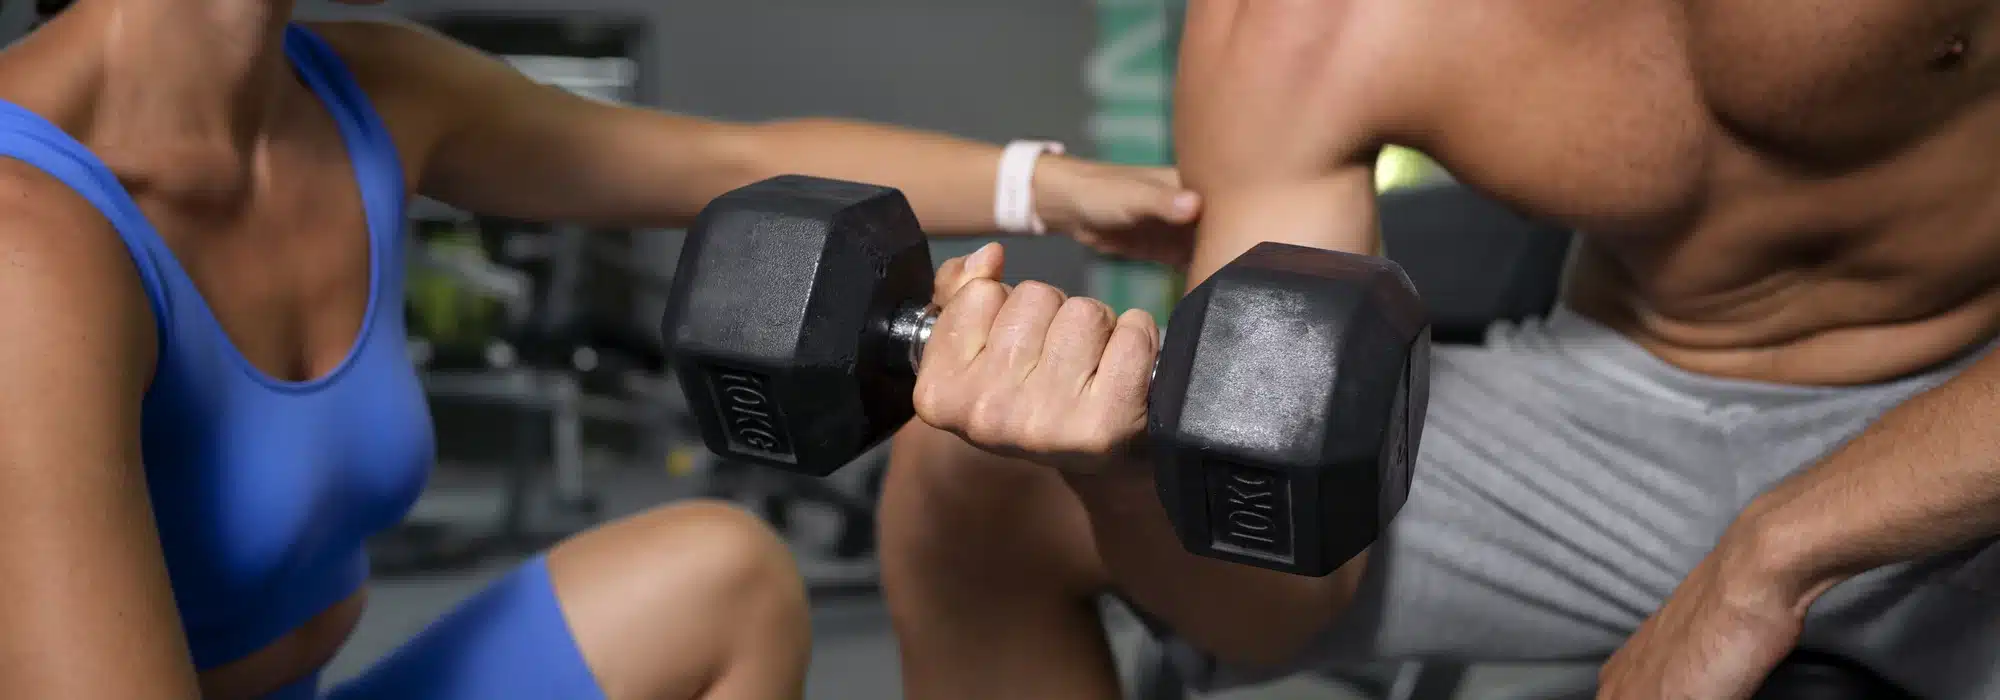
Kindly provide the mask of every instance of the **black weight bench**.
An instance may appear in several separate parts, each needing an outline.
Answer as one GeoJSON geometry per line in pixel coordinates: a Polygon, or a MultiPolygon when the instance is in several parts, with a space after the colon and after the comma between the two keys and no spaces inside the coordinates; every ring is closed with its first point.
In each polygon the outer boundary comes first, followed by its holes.
{"type": "Polygon", "coordinates": [[[1519,321],[1545,315],[1556,302],[1573,235],[1567,229],[1532,221],[1493,201],[1452,183],[1402,189],[1384,194],[1377,200],[1385,254],[1404,268],[1425,301],[1432,325],[1434,344],[1480,344],[1488,327],[1500,321],[1519,321]]]}
{"type": "MultiPolygon", "coordinates": [[[[1386,255],[1404,267],[1429,309],[1434,342],[1441,344],[1478,344],[1492,325],[1544,316],[1555,305],[1573,236],[1567,229],[1532,221],[1502,205],[1455,184],[1446,183],[1393,191],[1379,197],[1379,217],[1386,255]]],[[[1768,678],[1755,700],[1916,700],[1913,696],[1846,658],[1803,649],[1790,657],[1768,678]]],[[[1460,689],[1464,665],[1404,662],[1380,676],[1336,678],[1379,700],[1452,700],[1460,689]]],[[[1162,651],[1149,640],[1139,654],[1136,682],[1128,694],[1135,700],[1183,700],[1188,695],[1162,651]]],[[[1594,678],[1587,677],[1576,687],[1548,689],[1528,700],[1588,700],[1594,696],[1594,678]]]]}

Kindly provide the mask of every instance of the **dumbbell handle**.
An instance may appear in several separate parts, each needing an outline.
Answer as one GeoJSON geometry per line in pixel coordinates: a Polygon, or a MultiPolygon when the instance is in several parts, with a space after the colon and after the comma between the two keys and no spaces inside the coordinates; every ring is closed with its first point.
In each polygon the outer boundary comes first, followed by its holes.
{"type": "Polygon", "coordinates": [[[931,337],[934,326],[941,310],[934,304],[904,306],[892,317],[888,329],[891,339],[905,347],[909,371],[913,377],[920,366],[922,354],[931,337]]]}
{"type": "MultiPolygon", "coordinates": [[[[922,354],[930,339],[940,311],[934,304],[904,306],[892,317],[887,331],[894,341],[906,347],[906,356],[910,373],[913,377],[921,365],[922,354]]],[[[1159,359],[1157,353],[1149,377],[1149,384],[1157,374],[1159,359]]]]}

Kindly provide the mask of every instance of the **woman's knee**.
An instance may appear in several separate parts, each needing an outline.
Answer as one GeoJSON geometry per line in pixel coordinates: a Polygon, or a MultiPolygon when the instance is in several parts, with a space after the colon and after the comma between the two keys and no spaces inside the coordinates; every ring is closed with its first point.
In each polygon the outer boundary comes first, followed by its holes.
{"type": "Polygon", "coordinates": [[[803,581],[785,543],[759,518],[724,503],[690,502],[665,506],[594,529],[561,544],[548,557],[559,600],[585,658],[610,698],[693,698],[745,667],[776,680],[802,674],[810,643],[810,617],[803,581]]]}
{"type": "Polygon", "coordinates": [[[635,541],[633,551],[651,559],[658,575],[675,579],[722,604],[736,598],[748,602],[804,608],[806,596],[802,578],[790,550],[780,535],[758,516],[730,504],[711,501],[696,501],[664,507],[634,518],[630,524],[635,541]]]}
{"type": "Polygon", "coordinates": [[[590,587],[592,596],[619,601],[625,615],[651,610],[675,619],[665,623],[700,626],[703,616],[722,616],[725,626],[732,620],[805,618],[807,603],[803,582],[789,549],[779,535],[756,516],[723,502],[695,501],[666,506],[598,528],[558,547],[550,556],[561,586],[562,579],[573,581],[576,588],[590,587]]]}

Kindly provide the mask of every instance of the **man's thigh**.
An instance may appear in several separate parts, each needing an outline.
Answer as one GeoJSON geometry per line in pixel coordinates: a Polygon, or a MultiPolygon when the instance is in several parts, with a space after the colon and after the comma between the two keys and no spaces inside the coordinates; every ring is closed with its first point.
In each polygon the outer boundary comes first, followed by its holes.
{"type": "MultiPolygon", "coordinates": [[[[1563,312],[1554,320],[1497,329],[1482,347],[1439,347],[1434,354],[1430,404],[1408,502],[1382,539],[1370,551],[1369,567],[1355,603],[1300,662],[1302,667],[1340,668],[1372,661],[1435,658],[1481,661],[1575,660],[1607,657],[1653,611],[1712,546],[1747,497],[1730,461],[1730,422],[1740,417],[1729,406],[1702,400],[1693,387],[1675,385],[1681,374],[1608,330],[1563,312]]],[[[1182,644],[1171,651],[1199,686],[1224,687],[1269,677],[1214,666],[1182,644]]]]}
{"type": "Polygon", "coordinates": [[[1711,547],[1735,513],[1738,483],[1724,462],[1728,438],[1706,406],[1671,400],[1645,376],[1656,369],[1605,344],[1624,342],[1614,336],[1579,336],[1539,323],[1498,330],[1486,346],[1443,348],[1437,353],[1430,406],[1409,502],[1372,555],[1357,603],[1324,638],[1319,658],[1354,661],[1440,657],[1488,661],[1577,659],[1607,656],[1650,614],[1711,547]]]}
{"type": "MultiPolygon", "coordinates": [[[[1989,540],[1939,557],[1890,565],[1857,575],[1819,597],[1808,616],[1801,645],[1839,655],[1873,670],[1924,698],[2000,698],[2000,548],[1989,540]]],[[[1845,444],[1826,437],[1856,434],[1904,400],[1947,379],[1972,359],[1935,373],[1788,410],[1766,411],[1737,429],[1739,462],[1747,482],[1766,488],[1792,473],[1781,466],[1788,461],[1809,465],[1845,444]]],[[[1919,475],[1927,464],[1885,465],[1919,475]]],[[[1910,487],[1923,488],[1922,480],[1913,478],[1910,487]]]]}
{"type": "MultiPolygon", "coordinates": [[[[1374,549],[1358,600],[1302,660],[1302,666],[1338,669],[1369,661],[1435,658],[1471,661],[1583,660],[1606,657],[1659,606],[1754,497],[1841,447],[1898,404],[1946,381],[1985,354],[1980,352],[1916,377],[1860,388],[1814,388],[1714,379],[1674,369],[1608,329],[1559,309],[1549,321],[1500,328],[1480,347],[1441,348],[1436,355],[1429,412],[1408,504],[1374,549]]],[[[1848,657],[1927,697],[2000,697],[2000,547],[1987,543],[1944,557],[1889,566],[1860,575],[1822,596],[1809,615],[1803,645],[1848,657]]],[[[1266,677],[1216,667],[1182,644],[1170,649],[1200,684],[1216,688],[1266,677]]]]}
{"type": "MultiPolygon", "coordinates": [[[[1630,358],[1604,354],[1595,342],[1622,342],[1614,336],[1576,338],[1538,322],[1495,330],[1486,346],[1441,346],[1434,351],[1430,403],[1408,501],[1381,541],[1370,550],[1369,568],[1353,605],[1301,661],[1302,666],[1341,667],[1384,659],[1551,660],[1607,656],[1649,614],[1702,555],[1728,520],[1735,482],[1717,458],[1727,445],[1701,409],[1661,399],[1622,371],[1630,358]]],[[[1216,667],[1182,644],[1171,650],[1199,686],[1226,687],[1269,676],[1216,667]]]]}

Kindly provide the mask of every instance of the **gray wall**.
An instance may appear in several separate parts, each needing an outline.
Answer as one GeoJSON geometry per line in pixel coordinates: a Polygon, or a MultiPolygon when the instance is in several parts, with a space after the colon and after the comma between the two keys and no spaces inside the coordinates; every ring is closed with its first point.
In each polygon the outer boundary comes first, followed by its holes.
{"type": "MultiPolygon", "coordinates": [[[[799,116],[841,116],[926,128],[996,142],[1024,136],[1053,138],[1086,148],[1084,128],[1093,105],[1082,83],[1084,59],[1094,40],[1091,4],[1085,0],[681,0],[403,0],[396,7],[407,14],[457,10],[539,12],[553,9],[645,18],[652,32],[642,96],[655,107],[718,118],[752,120],[799,116]]],[[[1060,240],[1010,240],[1012,275],[1046,280],[1080,291],[1086,279],[1086,258],[1076,246],[1060,240]]],[[[954,241],[937,247],[939,257],[969,252],[975,243],[954,241]]],[[[657,239],[656,259],[672,259],[673,239],[657,239]]]]}
{"type": "MultiPolygon", "coordinates": [[[[1084,128],[1093,104],[1083,85],[1083,63],[1094,38],[1091,0],[594,0],[393,0],[375,8],[346,6],[327,0],[302,0],[298,15],[313,19],[458,11],[507,13],[585,13],[638,18],[648,26],[650,38],[641,97],[652,106],[718,118],[752,120],[799,116],[842,116],[925,128],[996,142],[1018,137],[1056,138],[1088,152],[1084,128]]],[[[1009,240],[1011,274],[1045,280],[1080,291],[1086,279],[1086,258],[1076,246],[1054,238],[1009,240]]],[[[32,2],[0,0],[0,38],[18,35],[31,19],[32,2]]],[[[652,236],[654,257],[668,263],[676,246],[673,235],[652,236]]],[[[968,252],[977,242],[950,241],[938,246],[939,256],[968,252]]]]}
{"type": "Polygon", "coordinates": [[[10,41],[24,30],[31,20],[32,12],[32,3],[27,0],[0,0],[0,41],[10,41]]]}

